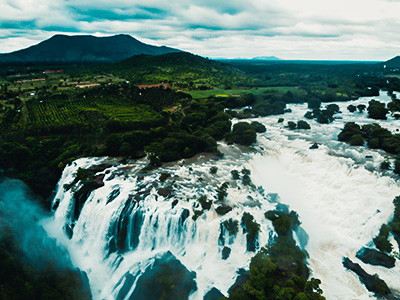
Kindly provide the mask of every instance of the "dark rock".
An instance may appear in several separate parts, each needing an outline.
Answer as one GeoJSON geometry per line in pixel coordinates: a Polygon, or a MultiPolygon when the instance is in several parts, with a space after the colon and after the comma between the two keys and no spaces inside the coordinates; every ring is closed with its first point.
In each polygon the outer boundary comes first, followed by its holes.
{"type": "Polygon", "coordinates": [[[114,190],[109,194],[109,197],[108,195],[107,200],[106,205],[113,201],[114,200],[118,197],[120,193],[120,189],[118,188],[114,190]]]}
{"type": "Polygon", "coordinates": [[[231,251],[232,250],[228,247],[226,245],[222,250],[222,259],[225,260],[228,258],[229,258],[231,251]]]}
{"type": "Polygon", "coordinates": [[[124,173],[124,171],[120,170],[118,170],[114,172],[107,178],[107,181],[110,181],[114,179],[119,176],[123,175],[124,173]]]}
{"type": "Polygon", "coordinates": [[[108,247],[108,254],[115,252],[123,253],[129,249],[134,250],[138,246],[139,242],[139,238],[141,230],[143,224],[144,216],[143,211],[139,208],[137,208],[138,204],[133,195],[129,195],[129,196],[119,216],[115,221],[110,224],[107,235],[111,237],[108,247]]]}
{"type": "Polygon", "coordinates": [[[189,216],[190,215],[190,211],[187,209],[183,209],[182,213],[180,217],[179,222],[180,226],[183,226],[183,224],[189,216]]]}
{"type": "Polygon", "coordinates": [[[112,167],[112,165],[108,163],[104,163],[99,165],[94,165],[87,169],[95,173],[101,172],[108,168],[112,167]]]}
{"type": "Polygon", "coordinates": [[[348,258],[343,258],[343,263],[344,267],[352,271],[358,275],[360,279],[361,282],[365,285],[368,290],[374,293],[378,296],[386,295],[390,294],[390,290],[384,281],[380,279],[377,275],[371,275],[364,271],[359,264],[355,263],[354,263],[348,258]]]}
{"type": "Polygon", "coordinates": [[[82,289],[86,292],[84,293],[90,296],[90,299],[92,299],[92,297],[90,287],[89,279],[86,272],[84,271],[80,271],[80,273],[82,281],[82,289]]]}
{"type": "Polygon", "coordinates": [[[100,175],[96,175],[94,178],[95,183],[98,185],[100,186],[98,187],[104,186],[104,181],[103,183],[105,175],[103,174],[98,174],[100,175]]]}
{"type": "Polygon", "coordinates": [[[316,143],[313,144],[313,145],[308,148],[311,149],[318,149],[319,147],[320,146],[316,143]]]}
{"type": "Polygon", "coordinates": [[[195,272],[189,272],[186,267],[169,251],[160,258],[155,260],[154,264],[146,269],[141,277],[139,278],[135,289],[128,299],[133,300],[144,299],[148,300],[171,299],[188,299],[190,293],[196,290],[197,288],[195,280],[196,276],[195,272]],[[168,294],[168,298],[164,296],[168,294]]]}
{"type": "Polygon", "coordinates": [[[222,205],[216,208],[216,210],[217,214],[222,215],[224,215],[231,211],[233,208],[230,206],[222,205]]]}
{"type": "Polygon", "coordinates": [[[239,229],[238,222],[238,221],[232,219],[228,219],[220,223],[220,233],[218,241],[219,246],[225,246],[225,243],[232,244],[236,236],[239,229]],[[226,233],[228,233],[228,241],[225,241],[226,233]]]}
{"type": "Polygon", "coordinates": [[[75,192],[73,196],[75,204],[74,209],[74,220],[78,220],[79,216],[84,204],[89,196],[94,190],[104,186],[104,182],[102,181],[104,178],[104,174],[97,176],[96,175],[95,179],[84,183],[80,188],[79,190],[75,192]]]}
{"type": "Polygon", "coordinates": [[[173,190],[170,188],[161,188],[157,190],[159,195],[164,197],[165,198],[170,198],[172,195],[173,190]]]}
{"type": "Polygon", "coordinates": [[[65,232],[68,238],[71,239],[73,235],[73,224],[67,224],[66,226],[65,224],[64,230],[65,228],[65,232]]]}
{"type": "Polygon", "coordinates": [[[53,204],[52,206],[52,210],[54,211],[57,210],[58,207],[60,203],[60,199],[56,199],[53,204]]]}
{"type": "Polygon", "coordinates": [[[117,247],[117,243],[115,237],[112,237],[109,242],[108,247],[108,255],[110,255],[112,253],[116,252],[118,250],[117,247]]]}
{"type": "Polygon", "coordinates": [[[125,274],[125,279],[124,283],[119,292],[117,296],[116,300],[121,300],[125,299],[126,296],[130,290],[134,282],[135,278],[133,275],[128,272],[128,273],[125,274]]]}
{"type": "Polygon", "coordinates": [[[149,195],[150,195],[151,190],[145,190],[140,192],[139,192],[134,195],[134,199],[138,202],[144,199],[149,195]]]}
{"type": "Polygon", "coordinates": [[[230,294],[234,293],[235,290],[243,288],[244,283],[245,283],[248,281],[249,277],[249,272],[243,269],[240,269],[236,272],[238,273],[238,277],[236,279],[235,283],[229,288],[228,293],[230,294]]]}
{"type": "Polygon", "coordinates": [[[217,300],[224,296],[219,290],[214,287],[206,293],[203,299],[204,300],[217,300]]]}
{"type": "Polygon", "coordinates": [[[362,261],[367,264],[375,265],[379,265],[388,268],[393,268],[395,265],[395,259],[384,253],[373,249],[363,247],[357,252],[356,257],[362,261]]]}

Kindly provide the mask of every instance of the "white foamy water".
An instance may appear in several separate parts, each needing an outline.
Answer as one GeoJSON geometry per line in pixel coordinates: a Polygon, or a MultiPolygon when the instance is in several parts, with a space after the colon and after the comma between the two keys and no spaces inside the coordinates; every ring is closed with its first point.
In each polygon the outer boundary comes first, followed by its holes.
{"type": "MultiPolygon", "coordinates": [[[[260,247],[266,244],[272,229],[272,223],[264,218],[264,212],[275,208],[276,198],[272,194],[279,194],[278,200],[298,212],[303,227],[310,237],[306,249],[310,256],[308,262],[314,276],[322,280],[321,286],[327,299],[369,299],[374,298],[360,282],[357,275],[344,269],[341,259],[345,256],[360,264],[370,274],[378,273],[393,290],[400,286],[399,267],[388,269],[366,265],[355,258],[356,252],[363,246],[371,246],[372,238],[378,234],[380,226],[390,220],[393,210],[392,198],[400,194],[399,186],[396,180],[377,171],[385,156],[385,152],[350,146],[337,141],[337,137],[345,122],[353,121],[362,124],[378,122],[367,118],[367,113],[349,113],[346,108],[350,104],[366,104],[373,98],[387,103],[391,99],[383,93],[378,97],[361,98],[355,101],[338,103],[342,112],[333,123],[323,125],[303,117],[307,109],[305,104],[290,105],[292,112],[284,115],[255,119],[267,126],[267,132],[258,136],[256,151],[241,153],[236,146],[219,145],[225,157],[218,161],[199,159],[189,164],[179,163],[170,165],[141,177],[139,170],[145,166],[145,160],[123,165],[115,161],[103,172],[105,185],[92,192],[85,203],[77,220],[73,220],[74,202],[72,193],[80,187],[79,183],[67,191],[63,186],[72,182],[79,167],[87,168],[109,160],[105,158],[81,158],[65,169],[59,183],[54,203],[60,202],[53,219],[46,224],[47,230],[69,249],[74,264],[88,273],[94,299],[116,299],[129,271],[136,279],[124,298],[128,300],[135,287],[137,280],[153,260],[169,250],[190,271],[196,272],[197,290],[191,294],[190,299],[201,299],[213,286],[225,294],[234,282],[239,268],[247,268],[253,253],[246,250],[246,237],[240,226],[240,222],[243,212],[250,212],[261,226],[258,242],[260,247]],[[224,203],[233,209],[225,215],[220,217],[214,210],[218,205],[216,188],[229,181],[228,195],[224,203]],[[264,190],[242,185],[240,181],[233,180],[230,172],[235,169],[239,171],[244,167],[250,169],[253,183],[264,190]],[[196,220],[192,218],[195,210],[200,209],[197,199],[202,195],[215,202],[213,206],[196,220]],[[236,220],[239,224],[239,230],[236,236],[230,236],[225,230],[222,235],[224,242],[220,241],[222,222],[229,219],[236,220]],[[121,227],[127,227],[127,251],[110,251],[121,232],[121,227]],[[289,130],[283,126],[289,121],[296,121],[305,119],[312,126],[311,130],[289,130]],[[223,261],[221,252],[224,245],[232,249],[229,258],[223,261]],[[159,195],[160,188],[168,188],[173,191],[171,197],[159,195]],[[160,172],[168,172],[172,176],[164,182],[159,181],[160,172]],[[64,228],[74,225],[72,239],[68,239],[64,228]],[[212,175],[209,170],[211,166],[218,166],[217,175],[212,175]],[[308,149],[315,142],[321,143],[318,149],[308,149]],[[109,201],[110,194],[118,190],[115,200],[109,201]],[[285,118],[284,124],[276,123],[279,117],[285,118]],[[177,205],[171,205],[177,199],[177,205]]],[[[391,118],[378,123],[394,132],[400,127],[400,122],[391,118]]]]}
{"type": "MultiPolygon", "coordinates": [[[[378,170],[383,158],[384,151],[376,151],[359,147],[353,147],[337,141],[337,137],[345,122],[354,121],[359,124],[376,123],[395,132],[400,125],[400,121],[391,118],[385,121],[367,119],[367,113],[349,113],[346,108],[349,102],[338,103],[343,113],[336,115],[342,117],[331,124],[324,125],[308,120],[311,126],[311,130],[290,131],[277,122],[277,116],[261,119],[269,131],[258,138],[258,144],[264,149],[263,153],[254,155],[251,168],[254,182],[258,185],[262,185],[266,191],[278,193],[283,203],[289,204],[290,208],[298,212],[304,228],[309,235],[309,242],[306,248],[310,256],[309,264],[314,276],[322,280],[322,288],[327,299],[369,299],[374,298],[359,281],[357,275],[344,269],[341,258],[348,257],[358,263],[370,274],[377,273],[394,291],[400,287],[400,282],[398,260],[395,268],[390,270],[382,267],[375,267],[364,264],[355,257],[356,252],[363,246],[373,246],[372,239],[378,234],[380,226],[389,221],[393,213],[392,199],[400,193],[399,185],[397,181],[376,171],[372,172],[365,168],[378,170]],[[313,142],[321,143],[319,149],[309,149],[313,142]],[[367,155],[373,157],[367,159],[367,155]]],[[[283,115],[286,121],[306,120],[303,116],[307,110],[305,105],[292,105],[293,113],[283,115]]],[[[351,103],[357,105],[361,103],[366,104],[372,98],[363,98],[351,103]]],[[[383,94],[376,99],[388,103],[390,98],[383,94]]]]}

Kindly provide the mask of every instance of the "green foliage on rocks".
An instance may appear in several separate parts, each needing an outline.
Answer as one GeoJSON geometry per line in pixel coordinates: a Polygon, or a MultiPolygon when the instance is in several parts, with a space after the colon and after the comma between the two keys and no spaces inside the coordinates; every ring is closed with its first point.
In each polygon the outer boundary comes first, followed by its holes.
{"type": "Polygon", "coordinates": [[[225,139],[229,142],[231,142],[243,145],[248,146],[256,142],[256,131],[254,127],[250,124],[246,122],[240,122],[233,125],[232,133],[230,133],[225,135],[225,139]]]}
{"type": "Polygon", "coordinates": [[[386,120],[386,114],[388,113],[388,109],[385,106],[385,104],[380,102],[376,100],[371,100],[367,109],[368,111],[368,116],[373,119],[377,119],[386,120]]]}
{"type": "Polygon", "coordinates": [[[390,228],[388,225],[384,224],[383,224],[380,229],[378,236],[376,236],[373,240],[374,243],[378,250],[382,251],[383,252],[391,252],[393,247],[391,243],[388,241],[388,237],[390,232],[390,228]]]}
{"type": "Polygon", "coordinates": [[[322,291],[319,286],[321,281],[314,278],[309,278],[309,270],[305,262],[306,255],[296,244],[292,237],[292,233],[290,233],[299,223],[296,212],[284,213],[271,211],[266,213],[267,217],[273,220],[273,225],[278,235],[267,247],[263,248],[252,258],[249,271],[242,275],[241,283],[237,282],[229,291],[229,299],[239,300],[262,299],[268,300],[279,299],[294,299],[299,300],[308,299],[323,300],[322,291]],[[282,227],[286,230],[277,229],[282,227]]]}

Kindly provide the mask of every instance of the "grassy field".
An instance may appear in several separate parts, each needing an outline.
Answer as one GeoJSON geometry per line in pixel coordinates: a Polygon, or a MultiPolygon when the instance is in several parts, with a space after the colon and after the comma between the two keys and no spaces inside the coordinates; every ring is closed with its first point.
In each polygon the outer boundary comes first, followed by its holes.
{"type": "Polygon", "coordinates": [[[264,87],[260,88],[237,88],[226,90],[228,89],[221,89],[203,90],[187,91],[194,99],[202,99],[210,97],[231,97],[238,96],[251,93],[255,95],[261,95],[269,93],[279,93],[283,94],[289,91],[295,94],[305,94],[305,91],[299,89],[295,87],[264,87]]]}

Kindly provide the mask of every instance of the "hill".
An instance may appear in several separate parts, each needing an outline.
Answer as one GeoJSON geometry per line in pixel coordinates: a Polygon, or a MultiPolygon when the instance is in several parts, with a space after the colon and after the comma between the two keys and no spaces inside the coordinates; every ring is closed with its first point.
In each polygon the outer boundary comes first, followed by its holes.
{"type": "Polygon", "coordinates": [[[117,35],[109,37],[98,37],[87,35],[76,36],[58,35],[54,35],[53,37],[38,44],[25,49],[20,50],[10,53],[0,55],[0,63],[51,63],[55,62],[59,63],[100,62],[115,62],[123,60],[133,56],[142,54],[153,55],[159,55],[176,52],[182,52],[180,50],[163,46],[159,47],[150,45],[143,43],[128,35],[117,35]]]}
{"type": "Polygon", "coordinates": [[[397,56],[385,62],[381,63],[381,65],[386,65],[386,67],[391,69],[394,68],[400,68],[400,56],[397,56]]]}
{"type": "MultiPolygon", "coordinates": [[[[200,85],[212,86],[237,85],[239,81],[245,81],[249,79],[243,72],[227,64],[219,62],[196,55],[185,52],[179,53],[170,53],[156,56],[144,55],[135,56],[120,62],[106,66],[108,72],[112,72],[137,84],[149,84],[163,82],[169,82],[180,83],[193,86],[200,85]]],[[[181,86],[185,88],[190,86],[181,86]]]]}
{"type": "Polygon", "coordinates": [[[257,57],[252,58],[252,60],[263,60],[274,61],[278,61],[283,60],[275,56],[259,56],[257,57]]]}

